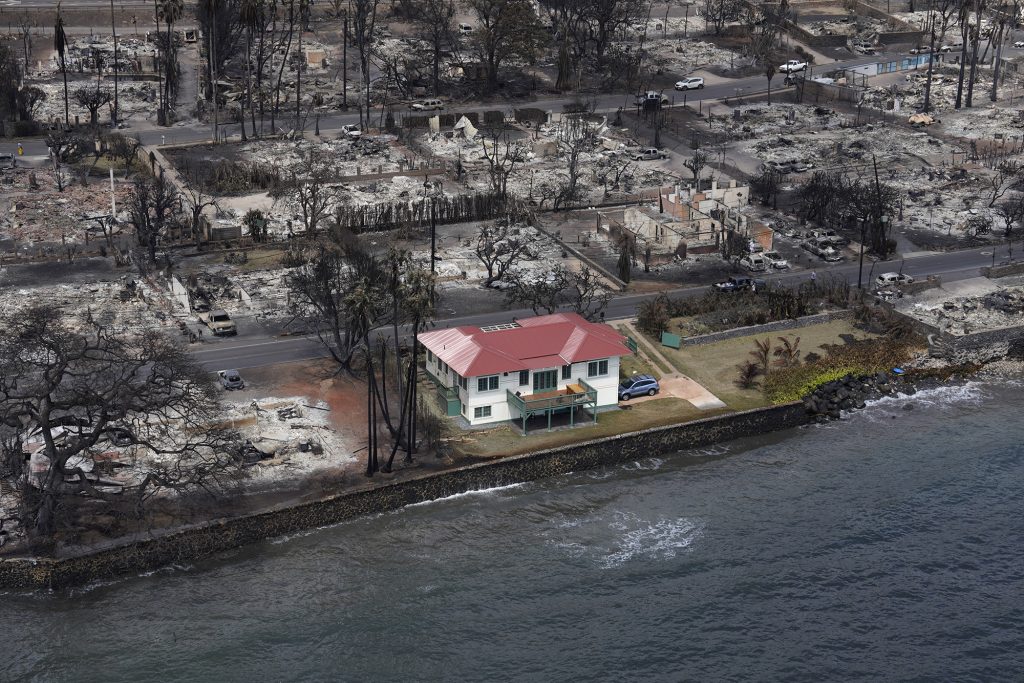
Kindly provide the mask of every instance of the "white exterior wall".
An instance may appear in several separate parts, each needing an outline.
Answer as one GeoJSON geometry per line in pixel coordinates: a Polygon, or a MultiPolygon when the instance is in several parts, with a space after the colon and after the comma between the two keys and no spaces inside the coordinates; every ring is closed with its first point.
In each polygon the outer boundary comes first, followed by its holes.
{"type": "Polygon", "coordinates": [[[533,373],[556,369],[558,373],[557,389],[563,389],[570,384],[575,384],[582,380],[597,390],[597,403],[598,407],[618,404],[617,388],[619,381],[619,357],[608,358],[608,375],[591,378],[587,378],[588,362],[573,363],[571,379],[562,379],[560,366],[556,368],[547,368],[530,372],[529,384],[519,385],[519,371],[510,372],[507,376],[499,374],[499,389],[492,391],[478,392],[478,377],[468,378],[468,391],[460,390],[460,398],[466,406],[464,417],[473,425],[485,424],[505,421],[519,417],[518,413],[513,415],[508,404],[506,390],[514,393],[519,392],[524,396],[533,393],[533,373]],[[487,418],[474,418],[474,407],[491,405],[491,416],[487,418]]]}
{"type": "Polygon", "coordinates": [[[533,393],[533,373],[554,370],[558,372],[558,380],[557,389],[563,389],[570,384],[575,384],[583,380],[597,391],[597,407],[617,405],[620,361],[619,357],[608,358],[608,373],[603,376],[588,378],[588,362],[573,363],[571,379],[562,379],[560,367],[543,369],[530,372],[529,384],[519,385],[519,371],[498,374],[499,385],[497,390],[478,391],[478,377],[467,378],[467,389],[462,389],[454,379],[450,369],[445,377],[438,368],[438,360],[435,355],[433,361],[426,362],[426,370],[447,387],[458,387],[460,401],[464,407],[463,416],[472,426],[506,421],[520,416],[511,414],[506,391],[519,392],[524,396],[533,393]],[[475,407],[491,406],[491,417],[474,418],[475,407]]]}

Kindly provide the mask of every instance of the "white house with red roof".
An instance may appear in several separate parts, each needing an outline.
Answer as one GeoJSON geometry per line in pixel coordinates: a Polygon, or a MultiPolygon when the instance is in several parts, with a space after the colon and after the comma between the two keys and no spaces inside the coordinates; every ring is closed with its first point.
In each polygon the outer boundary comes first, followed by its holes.
{"type": "Polygon", "coordinates": [[[428,331],[419,335],[419,341],[426,350],[426,371],[435,382],[448,407],[448,416],[463,416],[471,426],[513,420],[521,421],[524,432],[528,417],[546,417],[549,427],[555,414],[568,414],[570,424],[583,420],[596,420],[598,408],[618,404],[619,361],[621,357],[632,353],[624,337],[608,325],[590,322],[576,313],[560,313],[523,319],[507,324],[478,327],[466,326],[428,331]]]}

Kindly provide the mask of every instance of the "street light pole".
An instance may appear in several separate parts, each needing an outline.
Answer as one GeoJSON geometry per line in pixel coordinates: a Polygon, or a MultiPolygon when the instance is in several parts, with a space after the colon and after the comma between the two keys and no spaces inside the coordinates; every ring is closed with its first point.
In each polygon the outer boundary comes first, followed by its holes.
{"type": "Polygon", "coordinates": [[[860,253],[859,260],[858,283],[858,289],[863,290],[863,281],[862,277],[863,273],[863,266],[864,252],[865,248],[864,243],[866,238],[865,229],[866,223],[863,218],[858,218],[858,222],[860,223],[860,231],[861,235],[860,240],[860,253]]]}

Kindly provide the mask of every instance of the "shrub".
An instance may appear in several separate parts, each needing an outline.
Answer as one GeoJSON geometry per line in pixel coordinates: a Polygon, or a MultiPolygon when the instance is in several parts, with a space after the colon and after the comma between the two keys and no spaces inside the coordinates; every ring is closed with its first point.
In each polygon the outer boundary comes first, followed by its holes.
{"type": "Polygon", "coordinates": [[[667,329],[671,317],[672,303],[664,293],[654,299],[642,302],[638,308],[637,325],[641,331],[654,337],[659,337],[661,333],[667,329]]]}
{"type": "Polygon", "coordinates": [[[826,357],[798,366],[776,369],[768,373],[762,384],[766,396],[772,403],[783,403],[802,399],[823,384],[843,377],[849,374],[858,375],[872,374],[900,366],[910,359],[915,348],[912,344],[898,342],[884,338],[857,340],[849,344],[825,345],[826,357]]]}

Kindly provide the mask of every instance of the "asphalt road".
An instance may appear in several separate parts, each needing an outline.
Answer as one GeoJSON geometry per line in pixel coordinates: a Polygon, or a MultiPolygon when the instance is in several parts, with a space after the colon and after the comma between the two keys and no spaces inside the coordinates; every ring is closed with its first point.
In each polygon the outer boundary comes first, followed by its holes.
{"type": "MultiPolygon", "coordinates": [[[[203,365],[211,371],[232,368],[241,370],[286,362],[314,359],[328,355],[319,341],[308,337],[244,337],[208,340],[192,352],[203,365]]],[[[979,268],[993,263],[991,246],[962,251],[921,255],[906,260],[873,263],[865,259],[863,274],[865,287],[869,286],[869,279],[881,273],[899,270],[918,279],[931,275],[941,276],[944,282],[954,281],[979,276],[979,268]]],[[[437,320],[435,326],[483,325],[508,322],[514,317],[528,317],[534,314],[527,308],[437,320]]],[[[634,317],[639,303],[652,298],[658,294],[633,294],[614,298],[606,308],[606,320],[634,317]]],[[[819,279],[830,275],[844,278],[856,286],[858,278],[858,261],[820,267],[816,272],[819,279]]],[[[770,274],[763,279],[782,284],[792,285],[809,279],[808,271],[770,274]]],[[[667,291],[672,298],[698,296],[707,291],[707,284],[667,291]]],[[[997,247],[996,260],[1003,259],[1002,247],[997,247]]]]}
{"type": "MultiPolygon", "coordinates": [[[[210,140],[213,135],[212,126],[193,123],[186,123],[169,127],[156,127],[148,123],[122,129],[125,134],[137,135],[145,145],[181,144],[210,140]]],[[[762,76],[730,80],[726,83],[708,85],[704,89],[681,92],[668,90],[664,93],[672,99],[671,107],[706,100],[716,100],[766,91],[767,80],[762,76]]],[[[579,101],[578,96],[542,96],[534,100],[512,103],[494,103],[450,106],[451,110],[462,112],[479,112],[495,110],[511,111],[516,108],[530,106],[556,111],[579,101]]],[[[45,138],[21,139],[0,144],[0,151],[15,152],[20,141],[24,151],[26,163],[39,164],[45,160],[47,150],[45,138]]],[[[619,93],[593,97],[596,111],[607,114],[614,113],[621,106],[626,111],[635,110],[635,95],[619,93]]],[[[346,124],[358,124],[358,112],[334,114],[320,118],[320,130],[335,130],[346,124]]],[[[860,57],[814,66],[811,74],[880,61],[883,56],[860,57]]],[[[286,111],[278,120],[278,127],[287,133],[292,127],[286,111]]],[[[239,124],[221,127],[222,135],[235,136],[239,135],[239,124]]],[[[784,90],[782,73],[773,78],[773,93],[784,90]]],[[[314,122],[311,116],[307,121],[306,130],[313,130],[314,122]]],[[[379,119],[381,111],[377,108],[373,118],[379,119]]]]}

